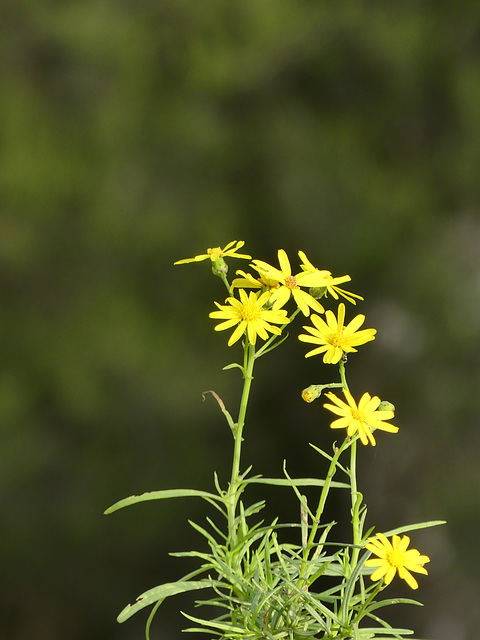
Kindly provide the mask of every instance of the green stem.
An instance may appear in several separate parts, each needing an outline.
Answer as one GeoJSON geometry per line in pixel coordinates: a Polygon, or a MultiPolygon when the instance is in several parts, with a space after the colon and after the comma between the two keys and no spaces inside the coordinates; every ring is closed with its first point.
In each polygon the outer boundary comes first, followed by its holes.
{"type": "Polygon", "coordinates": [[[220,276],[222,280],[222,281],[226,287],[228,292],[229,292],[229,295],[231,295],[230,289],[230,285],[226,276],[227,275],[221,274],[220,276]]]}
{"type": "MultiPolygon", "coordinates": [[[[329,468],[325,479],[325,483],[322,489],[314,521],[312,525],[305,549],[303,554],[302,563],[299,574],[298,585],[300,589],[303,585],[302,582],[307,582],[308,578],[304,578],[307,569],[309,554],[314,542],[323,512],[328,494],[330,489],[332,480],[335,474],[338,461],[341,455],[346,448],[352,444],[351,438],[347,437],[342,444],[336,451],[331,460],[329,468]]],[[[345,363],[342,358],[339,363],[339,367],[341,383],[332,383],[331,386],[342,387],[348,390],[345,373],[345,363]]]]}
{"type": "Polygon", "coordinates": [[[377,595],[380,591],[384,585],[383,586],[383,581],[379,581],[368,597],[365,601],[362,606],[358,611],[353,622],[353,623],[358,625],[364,616],[365,612],[367,608],[377,595]]]}
{"type": "Polygon", "coordinates": [[[255,345],[250,344],[245,336],[244,353],[244,365],[243,369],[244,383],[240,405],[239,412],[234,434],[234,448],[230,483],[228,488],[227,497],[228,526],[230,537],[235,545],[237,539],[235,517],[237,501],[237,493],[239,486],[239,477],[241,453],[242,441],[242,437],[251,384],[253,377],[253,369],[255,358],[255,345]]]}
{"type": "MultiPolygon", "coordinates": [[[[350,459],[350,471],[349,475],[350,479],[351,503],[353,542],[354,545],[360,545],[362,535],[359,516],[360,512],[360,506],[359,501],[361,498],[357,488],[356,469],[357,445],[357,440],[355,439],[351,442],[350,459]]],[[[358,561],[360,548],[354,546],[352,553],[349,569],[350,573],[353,571],[358,561]]],[[[345,362],[341,358],[339,365],[340,377],[344,388],[349,391],[348,385],[346,380],[345,367],[345,362]]]]}
{"type": "Polygon", "coordinates": [[[336,450],[329,467],[322,490],[314,520],[312,525],[305,549],[303,554],[302,563],[299,574],[298,583],[299,588],[302,588],[303,584],[302,583],[307,581],[304,577],[308,564],[308,559],[310,551],[313,546],[328,495],[334,475],[335,475],[337,464],[341,454],[349,446],[350,442],[348,438],[346,438],[340,447],[336,450]]]}
{"type": "MultiPolygon", "coordinates": [[[[359,494],[357,489],[356,470],[357,440],[355,439],[352,443],[351,447],[350,466],[350,486],[351,490],[352,518],[353,545],[360,545],[362,536],[360,521],[360,508],[361,494],[359,494]]],[[[350,572],[354,570],[358,561],[358,558],[360,550],[359,546],[353,548],[352,553],[350,567],[350,572]]]]}
{"type": "Polygon", "coordinates": [[[342,357],[339,362],[339,369],[342,387],[348,391],[349,391],[349,388],[346,379],[345,366],[345,362],[342,357]]]}

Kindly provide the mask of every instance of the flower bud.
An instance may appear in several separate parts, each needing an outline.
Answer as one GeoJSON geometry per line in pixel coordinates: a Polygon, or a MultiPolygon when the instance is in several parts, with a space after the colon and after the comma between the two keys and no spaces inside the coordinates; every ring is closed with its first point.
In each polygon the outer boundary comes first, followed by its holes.
{"type": "Polygon", "coordinates": [[[304,389],[301,394],[302,397],[305,402],[310,403],[319,397],[320,397],[322,390],[322,385],[311,385],[304,389]]]}
{"type": "Polygon", "coordinates": [[[313,298],[318,299],[322,298],[326,292],[327,291],[327,287],[323,286],[324,287],[313,287],[309,288],[309,293],[313,298]]]}
{"type": "Polygon", "coordinates": [[[224,277],[226,276],[228,271],[228,267],[226,263],[223,258],[220,257],[212,262],[212,270],[213,274],[218,276],[220,277],[224,277]]]}
{"type": "Polygon", "coordinates": [[[382,401],[379,405],[377,409],[377,410],[382,411],[390,411],[394,412],[395,410],[395,406],[391,403],[387,401],[382,401]]]}

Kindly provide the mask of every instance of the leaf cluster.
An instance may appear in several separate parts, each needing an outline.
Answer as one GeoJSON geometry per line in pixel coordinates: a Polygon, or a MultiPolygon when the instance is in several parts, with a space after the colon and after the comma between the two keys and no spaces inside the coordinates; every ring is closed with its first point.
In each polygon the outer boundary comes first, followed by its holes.
{"type": "MultiPolygon", "coordinates": [[[[260,519],[251,524],[253,518],[266,506],[263,500],[246,507],[240,498],[234,530],[237,535],[225,534],[212,518],[206,517],[206,527],[189,520],[191,525],[207,542],[208,550],[176,552],[171,556],[194,558],[199,562],[199,567],[175,582],[165,583],[145,592],[119,614],[118,621],[123,622],[145,607],[154,605],[146,625],[146,639],[150,640],[150,625],[160,605],[169,597],[185,592],[210,590],[209,597],[195,601],[197,607],[209,607],[214,615],[201,617],[181,612],[193,625],[186,628],[185,632],[201,632],[226,640],[280,639],[299,640],[307,638],[368,640],[374,638],[397,639],[414,633],[407,629],[395,629],[376,614],[379,609],[392,604],[421,604],[415,600],[399,598],[378,601],[374,598],[380,590],[378,584],[365,585],[364,577],[372,572],[362,564],[369,554],[366,550],[352,572],[349,554],[356,545],[328,542],[328,536],[335,522],[322,525],[318,540],[307,548],[307,537],[311,529],[305,497],[300,495],[298,488],[304,486],[326,486],[324,481],[311,478],[277,478],[247,477],[248,471],[243,475],[238,497],[250,483],[293,487],[301,501],[301,521],[297,523],[279,523],[277,519],[267,525],[260,519]],[[299,545],[283,541],[282,531],[296,529],[302,541],[299,545]],[[373,626],[360,628],[359,623],[367,617],[373,626]]],[[[106,514],[142,501],[195,496],[205,500],[227,519],[226,497],[215,478],[218,493],[188,489],[155,491],[121,500],[108,509],[106,514]]],[[[395,533],[440,523],[432,522],[403,527],[388,533],[395,533]]],[[[333,488],[349,488],[347,484],[335,481],[333,488]]]]}

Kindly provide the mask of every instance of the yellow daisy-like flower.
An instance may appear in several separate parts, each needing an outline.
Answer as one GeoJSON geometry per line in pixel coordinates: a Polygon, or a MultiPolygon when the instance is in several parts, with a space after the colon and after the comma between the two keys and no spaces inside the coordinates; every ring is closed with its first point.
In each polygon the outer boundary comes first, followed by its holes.
{"type": "Polygon", "coordinates": [[[270,301],[275,309],[283,307],[292,295],[299,308],[306,317],[310,314],[310,309],[323,313],[324,309],[320,303],[312,296],[299,287],[311,287],[322,286],[323,279],[319,274],[303,271],[293,277],[290,264],[286,251],[279,249],[278,254],[280,269],[275,268],[267,263],[260,260],[254,260],[252,265],[259,273],[262,278],[266,277],[271,281],[278,283],[279,287],[271,295],[270,301]]]}
{"type": "Polygon", "coordinates": [[[343,389],[344,394],[347,401],[346,403],[331,392],[325,394],[328,399],[335,404],[323,404],[324,407],[340,417],[332,422],[330,427],[334,429],[339,428],[346,428],[348,436],[352,436],[358,432],[362,444],[366,445],[370,442],[374,446],[377,444],[371,430],[378,429],[393,433],[397,433],[399,428],[384,421],[394,418],[394,412],[390,410],[377,410],[381,402],[377,396],[371,397],[369,393],[364,393],[357,406],[357,405],[349,390],[343,389]]]}
{"type": "Polygon", "coordinates": [[[410,573],[411,571],[428,575],[427,571],[423,565],[431,560],[429,556],[421,555],[417,549],[407,549],[411,539],[406,535],[401,538],[397,535],[393,535],[391,543],[385,535],[381,533],[376,533],[377,537],[371,537],[365,547],[379,557],[375,559],[370,559],[365,562],[365,566],[374,567],[378,567],[371,576],[371,579],[375,581],[384,578],[385,584],[390,584],[397,572],[400,578],[404,579],[412,589],[418,589],[418,584],[416,580],[410,573]]]}
{"type": "Polygon", "coordinates": [[[260,293],[250,292],[248,296],[244,289],[239,289],[240,301],[233,297],[227,298],[228,305],[221,305],[215,301],[219,311],[210,312],[209,317],[225,320],[214,328],[217,332],[237,325],[228,342],[228,346],[234,344],[246,332],[250,343],[255,345],[257,335],[265,341],[268,337],[268,331],[277,335],[281,334],[281,329],[271,324],[285,324],[289,323],[286,310],[271,310],[263,308],[270,296],[269,292],[260,293]]]}
{"type": "Polygon", "coordinates": [[[300,341],[322,345],[306,353],[305,357],[310,357],[324,352],[323,362],[329,364],[338,363],[344,353],[356,352],[355,347],[374,339],[376,333],[375,329],[358,330],[366,318],[363,314],[357,315],[348,325],[344,327],[345,311],[345,305],[340,303],[338,309],[338,320],[332,311],[326,310],[326,322],[314,313],[311,317],[314,327],[302,327],[312,335],[300,334],[298,337],[300,341]]]}
{"type": "Polygon", "coordinates": [[[349,275],[341,276],[342,277],[333,278],[330,271],[322,270],[317,269],[308,259],[303,251],[299,251],[298,254],[302,262],[300,266],[305,272],[317,274],[323,278],[323,282],[315,286],[315,288],[325,289],[325,294],[330,293],[337,301],[340,295],[353,304],[357,304],[355,298],[363,300],[362,296],[347,291],[335,285],[352,280],[349,275]]]}
{"type": "Polygon", "coordinates": [[[207,249],[207,253],[198,255],[193,258],[179,260],[174,263],[174,265],[201,261],[209,259],[213,262],[226,257],[235,257],[249,260],[252,256],[245,254],[236,254],[237,250],[244,246],[244,241],[232,241],[222,249],[219,247],[211,248],[207,249]]]}

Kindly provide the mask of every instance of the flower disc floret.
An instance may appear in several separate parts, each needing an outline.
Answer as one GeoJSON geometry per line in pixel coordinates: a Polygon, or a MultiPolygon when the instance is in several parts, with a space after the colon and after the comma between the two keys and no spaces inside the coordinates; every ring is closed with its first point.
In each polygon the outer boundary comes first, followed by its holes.
{"type": "Polygon", "coordinates": [[[345,313],[345,305],[341,302],[338,307],[338,319],[330,309],[326,313],[326,322],[316,314],[312,314],[311,319],[314,327],[306,326],[302,327],[312,335],[300,334],[298,337],[300,341],[321,345],[306,353],[305,357],[310,357],[324,352],[323,362],[327,364],[333,364],[338,363],[344,353],[357,352],[356,347],[374,339],[376,333],[375,329],[358,330],[365,321],[365,316],[361,314],[357,315],[348,325],[344,327],[345,313]]]}
{"type": "Polygon", "coordinates": [[[192,258],[179,260],[174,263],[174,265],[201,261],[209,259],[213,262],[228,257],[232,257],[250,260],[252,256],[245,254],[240,254],[236,253],[240,248],[244,246],[244,241],[232,241],[223,248],[217,247],[207,249],[207,253],[198,255],[192,258]]]}
{"type": "Polygon", "coordinates": [[[237,325],[228,342],[228,346],[232,345],[246,333],[251,344],[255,344],[257,335],[265,341],[268,337],[268,332],[279,335],[282,330],[274,324],[282,325],[289,323],[286,310],[278,310],[268,309],[264,307],[270,296],[270,292],[259,293],[251,292],[247,295],[244,289],[239,289],[240,300],[233,297],[226,298],[227,305],[221,305],[215,302],[219,310],[210,313],[208,317],[225,320],[215,327],[216,331],[228,329],[237,325]]]}
{"type": "Polygon", "coordinates": [[[358,404],[358,406],[349,390],[343,389],[344,394],[347,401],[346,403],[331,392],[324,394],[333,404],[326,403],[322,406],[340,417],[332,422],[330,427],[334,429],[339,428],[346,428],[348,436],[352,436],[358,433],[362,444],[367,445],[369,442],[375,447],[376,443],[372,430],[379,429],[393,433],[398,432],[398,427],[384,421],[394,418],[394,411],[378,410],[381,400],[377,396],[371,397],[369,393],[364,393],[358,404]]]}
{"type": "Polygon", "coordinates": [[[365,562],[365,566],[370,567],[377,567],[371,576],[372,581],[384,579],[386,585],[390,584],[397,572],[400,578],[404,579],[412,589],[418,589],[418,584],[416,580],[409,572],[414,572],[427,575],[428,573],[423,565],[431,560],[427,555],[421,555],[419,551],[415,549],[408,549],[410,538],[406,535],[400,538],[398,535],[393,535],[391,542],[383,533],[377,533],[375,537],[371,537],[365,547],[379,558],[370,559],[365,562]]]}

